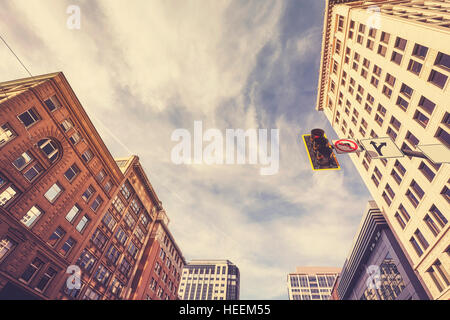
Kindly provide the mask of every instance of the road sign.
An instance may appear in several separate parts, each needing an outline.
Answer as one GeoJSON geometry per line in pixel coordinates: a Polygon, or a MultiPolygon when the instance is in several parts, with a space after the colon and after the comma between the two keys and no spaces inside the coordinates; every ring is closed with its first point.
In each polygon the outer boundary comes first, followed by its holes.
{"type": "Polygon", "coordinates": [[[450,163],[450,149],[446,146],[442,144],[431,144],[429,145],[417,145],[417,148],[429,159],[434,163],[436,164],[443,163],[450,163]]]}
{"type": "Polygon", "coordinates": [[[334,148],[338,154],[350,153],[358,151],[359,147],[358,143],[354,140],[350,139],[342,139],[338,140],[332,140],[332,145],[333,143],[334,148]]]}
{"type": "Polygon", "coordinates": [[[312,169],[316,171],[317,170],[340,170],[340,166],[335,155],[329,144],[325,134],[323,133],[324,140],[325,146],[318,146],[314,147],[314,144],[311,138],[311,134],[306,134],[302,135],[303,140],[305,145],[312,169]],[[329,154],[327,157],[324,157],[323,154],[329,154]],[[330,150],[322,150],[324,149],[328,149],[330,150]],[[328,151],[330,152],[324,152],[328,151]]]}
{"type": "Polygon", "coordinates": [[[394,158],[403,157],[404,155],[395,143],[390,137],[379,137],[381,138],[366,139],[360,140],[360,143],[369,154],[372,159],[394,158]]]}

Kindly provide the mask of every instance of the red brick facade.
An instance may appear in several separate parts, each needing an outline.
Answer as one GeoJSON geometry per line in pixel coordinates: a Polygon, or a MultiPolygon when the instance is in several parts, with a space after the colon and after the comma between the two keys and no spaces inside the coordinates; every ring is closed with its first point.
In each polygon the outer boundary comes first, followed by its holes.
{"type": "Polygon", "coordinates": [[[129,299],[132,290],[132,283],[138,283],[138,267],[148,260],[151,250],[144,250],[153,242],[151,235],[156,219],[163,208],[136,156],[116,162],[104,144],[62,73],[7,82],[0,85],[0,298],[73,299],[129,299]],[[81,273],[81,290],[69,290],[66,284],[69,274],[65,272],[70,265],[79,265],[81,273]]]}

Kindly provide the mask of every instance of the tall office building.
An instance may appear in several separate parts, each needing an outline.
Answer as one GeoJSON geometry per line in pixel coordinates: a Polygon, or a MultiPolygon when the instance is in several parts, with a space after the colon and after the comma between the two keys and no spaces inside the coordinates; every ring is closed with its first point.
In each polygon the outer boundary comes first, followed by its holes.
{"type": "Polygon", "coordinates": [[[428,297],[416,276],[381,212],[374,201],[369,201],[358,230],[347,258],[332,293],[332,299],[337,300],[426,300],[428,297]]]}
{"type": "Polygon", "coordinates": [[[290,273],[287,277],[288,296],[290,300],[329,300],[334,283],[341,270],[340,268],[328,267],[297,267],[295,273],[290,273]]]}
{"type": "MultiPolygon", "coordinates": [[[[416,151],[416,145],[440,144],[450,148],[450,129],[449,106],[450,87],[448,79],[450,75],[450,1],[361,1],[327,0],[325,12],[317,103],[316,110],[323,111],[340,138],[351,138],[358,140],[379,137],[390,137],[400,149],[416,151]]],[[[364,151],[349,155],[385,218],[430,298],[436,299],[450,299],[450,235],[448,222],[450,210],[450,173],[449,164],[436,164],[426,159],[406,156],[401,158],[373,159],[364,151]]]]}
{"type": "MultiPolygon", "coordinates": [[[[62,72],[46,75],[0,83],[0,299],[131,299],[131,293],[138,289],[142,265],[151,258],[147,249],[160,216],[165,214],[161,203],[136,156],[115,161],[92,124],[62,72]]],[[[184,264],[178,249],[171,267],[178,273],[184,264]]],[[[166,284],[158,278],[162,286],[166,284]]]]}
{"type": "Polygon", "coordinates": [[[184,267],[181,282],[179,288],[179,298],[183,300],[239,300],[240,288],[240,273],[238,267],[228,260],[192,260],[184,267]]]}

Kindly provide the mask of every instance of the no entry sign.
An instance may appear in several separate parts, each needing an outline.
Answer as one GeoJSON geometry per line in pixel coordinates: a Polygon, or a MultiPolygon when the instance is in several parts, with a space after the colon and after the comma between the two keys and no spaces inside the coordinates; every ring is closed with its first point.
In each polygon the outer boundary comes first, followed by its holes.
{"type": "Polygon", "coordinates": [[[357,152],[359,148],[358,144],[355,140],[349,139],[341,139],[339,140],[332,140],[332,141],[334,148],[338,154],[348,153],[357,152]]]}

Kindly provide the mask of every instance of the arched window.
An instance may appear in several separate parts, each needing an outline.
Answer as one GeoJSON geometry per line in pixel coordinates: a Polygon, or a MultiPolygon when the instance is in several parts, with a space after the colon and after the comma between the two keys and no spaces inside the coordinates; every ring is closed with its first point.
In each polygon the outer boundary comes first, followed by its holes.
{"type": "Polygon", "coordinates": [[[38,146],[41,150],[53,164],[58,158],[59,156],[59,151],[58,144],[51,139],[47,138],[40,140],[37,144],[38,146]]]}

